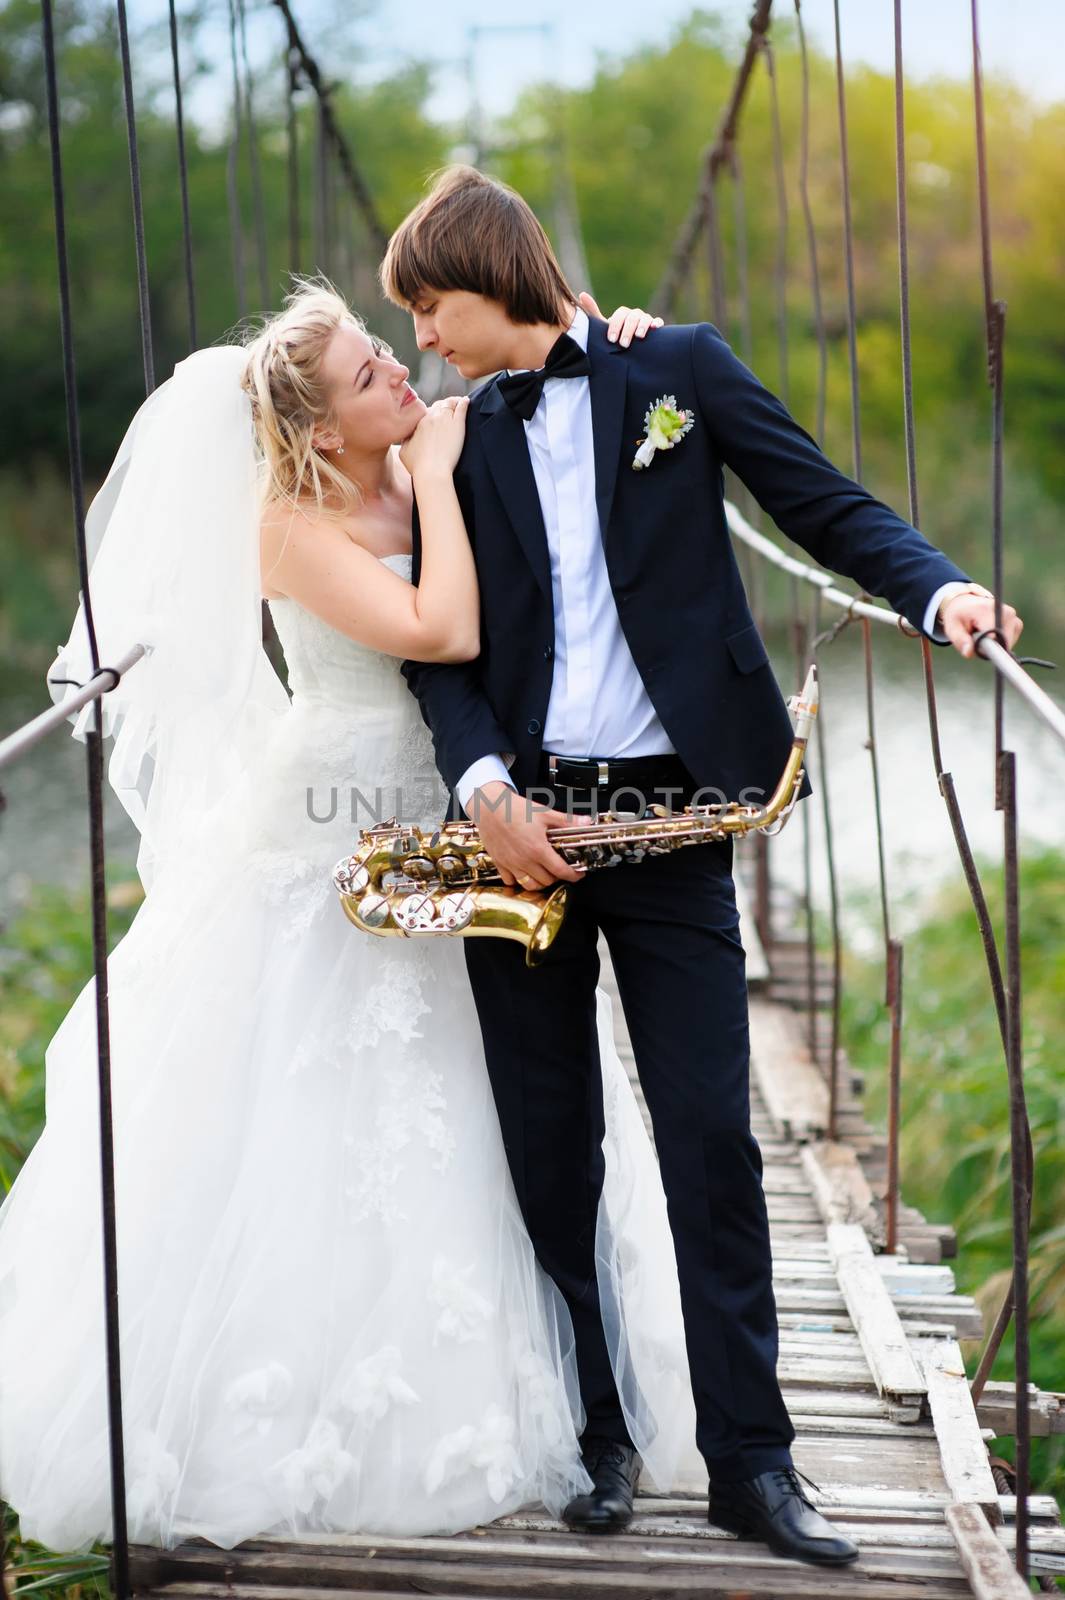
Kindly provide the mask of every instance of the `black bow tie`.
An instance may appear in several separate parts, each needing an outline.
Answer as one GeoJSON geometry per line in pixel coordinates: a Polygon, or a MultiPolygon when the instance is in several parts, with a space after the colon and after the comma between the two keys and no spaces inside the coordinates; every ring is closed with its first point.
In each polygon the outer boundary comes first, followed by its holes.
{"type": "Polygon", "coordinates": [[[544,366],[540,369],[518,372],[498,379],[499,390],[509,407],[526,421],[532,420],[542,395],[544,384],[548,379],[587,376],[592,368],[587,354],[573,338],[564,333],[558,339],[550,351],[544,366]]]}

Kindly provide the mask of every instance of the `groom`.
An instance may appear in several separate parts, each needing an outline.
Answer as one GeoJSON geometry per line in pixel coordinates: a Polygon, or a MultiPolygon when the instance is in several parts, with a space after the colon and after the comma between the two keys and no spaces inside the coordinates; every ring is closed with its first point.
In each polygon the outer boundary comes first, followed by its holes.
{"type": "MultiPolygon", "coordinates": [[[[532,1243],[571,1308],[584,1410],[583,1458],[595,1487],[565,1510],[571,1528],[610,1532],[629,1522],[640,1463],[625,1424],[600,1315],[595,1259],[596,1218],[604,1176],[604,1120],[595,1017],[598,932],[606,936],[653,1126],[675,1246],[700,1449],[710,1472],[710,1520],[797,1558],[839,1566],[859,1553],[805,1498],[788,1449],[795,1435],[776,1379],[777,1327],[761,1157],[749,1123],[747,996],[728,839],[582,877],[550,848],[546,829],[564,819],[529,800],[531,792],[569,810],[590,811],[642,801],[686,805],[702,786],[754,803],[770,795],[792,744],[791,722],[750,613],[725,523],[721,467],[731,465],[782,529],[820,562],[884,597],[934,639],[972,654],[972,633],[994,625],[993,600],[913,528],[836,469],[709,324],[666,328],[624,350],[578,307],[535,215],[515,192],[467,167],[447,170],[393,236],[381,270],[386,294],[412,313],[420,349],[434,349],[469,380],[497,375],[473,393],[455,482],[477,563],[482,603],[482,655],[472,664],[403,664],[434,738],[438,767],[510,884],[573,883],[567,917],[544,962],[530,971],[521,947],[505,940],[466,940],[466,957],[508,1158],[532,1243]],[[692,417],[691,431],[638,472],[632,466],[648,409],[665,397],[692,417]]],[[[1011,645],[1022,624],[1007,606],[1003,621],[1011,645]]]]}

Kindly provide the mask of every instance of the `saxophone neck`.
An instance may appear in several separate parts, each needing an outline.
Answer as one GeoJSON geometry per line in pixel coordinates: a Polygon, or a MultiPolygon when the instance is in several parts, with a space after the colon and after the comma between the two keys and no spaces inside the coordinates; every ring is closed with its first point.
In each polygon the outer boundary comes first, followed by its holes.
{"type": "Polygon", "coordinates": [[[804,747],[810,736],[819,707],[819,687],[816,665],[811,663],[801,692],[790,697],[787,703],[793,725],[795,741],[801,741],[804,747]]]}

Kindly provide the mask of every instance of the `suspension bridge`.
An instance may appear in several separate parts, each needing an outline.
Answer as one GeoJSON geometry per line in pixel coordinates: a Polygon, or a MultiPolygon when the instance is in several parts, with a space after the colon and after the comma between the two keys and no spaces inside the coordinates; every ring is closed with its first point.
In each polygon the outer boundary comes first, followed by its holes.
{"type": "MultiPolygon", "coordinates": [[[[57,70],[52,0],[41,0],[75,542],[95,670],[77,694],[0,741],[0,769],[23,756],[82,704],[96,706],[86,746],[101,1121],[107,1371],[114,1540],[108,1567],[116,1596],[300,1598],[342,1591],[480,1596],[573,1594],[930,1597],[964,1594],[998,1600],[1052,1587],[1065,1571],[1065,1530],[1053,1498],[1030,1493],[1030,1438],[1065,1431],[1065,1397],[1029,1383],[1028,1238],[1034,1172],[1024,1094],[1015,756],[1005,742],[1006,693],[1021,697],[1065,745],[1065,715],[1002,644],[1000,624],[978,640],[995,706],[994,803],[1001,814],[1006,913],[1003,939],[996,936],[951,773],[944,768],[931,648],[904,620],[783,551],[764,531],[744,486],[733,483],[729,519],[756,609],[768,565],[788,574],[798,682],[844,627],[861,630],[866,679],[871,823],[878,855],[890,1034],[887,1132],[875,1131],[863,1111],[862,1082],[840,1047],[841,938],[825,716],[817,721],[820,817],[800,807],[805,884],[797,894],[773,878],[771,842],[761,835],[737,847],[737,882],[750,986],[753,1124],[763,1151],[781,1337],[780,1377],[797,1432],[796,1463],[818,1486],[812,1497],[862,1548],[858,1565],[837,1573],[789,1562],[707,1525],[704,1498],[690,1490],[640,1495],[632,1528],[613,1540],[582,1539],[533,1509],[451,1538],[401,1539],[335,1534],[250,1540],[230,1551],[193,1539],[168,1551],[128,1543],[110,1091],[100,701],[145,654],[135,637],[120,660],[101,663],[92,630],[57,70]],[[998,1019],[1011,1148],[1012,1279],[989,1328],[974,1300],[958,1292],[950,1262],[964,1247],[946,1218],[926,1218],[903,1201],[900,1171],[903,941],[894,935],[885,863],[875,712],[874,632],[879,627],[897,650],[921,650],[932,762],[984,948],[989,998],[998,1019]],[[828,949],[814,940],[811,838],[823,828],[831,905],[828,949]],[[993,1383],[989,1373],[1012,1321],[1014,1379],[993,1383]],[[988,1440],[1009,1435],[1017,1441],[1013,1467],[989,1456],[988,1440]],[[974,1376],[967,1376],[961,1341],[984,1341],[974,1376]]],[[[787,232],[787,200],[770,0],[756,0],[736,77],[703,158],[701,181],[664,266],[653,304],[667,318],[690,306],[699,252],[708,270],[711,320],[728,328],[730,283],[737,287],[740,330],[751,329],[741,144],[752,79],[763,71],[769,86],[779,232],[787,232]],[[726,262],[721,218],[724,185],[732,185],[735,262],[726,262]]],[[[289,266],[302,269],[302,186],[295,95],[306,91],[316,104],[312,264],[352,284],[375,264],[358,256],[350,219],[359,217],[364,254],[382,250],[386,236],[371,187],[337,113],[331,86],[308,48],[288,0],[278,0],[287,109],[289,266]]],[[[271,305],[255,100],[243,0],[228,0],[232,119],[227,186],[237,313],[248,314],[248,250],[262,310],[271,305]],[[251,174],[250,228],[236,175],[243,156],[251,174]]],[[[1006,309],[995,293],[977,0],[970,0],[974,131],[990,416],[990,564],[996,597],[1003,589],[1003,373],[1006,309]]],[[[902,12],[895,0],[895,150],[904,430],[911,521],[919,524],[910,321],[902,12]]],[[[854,477],[863,475],[844,45],[835,0],[835,56],[854,477]]],[[[155,369],[133,77],[124,0],[117,0],[145,390],[154,388],[155,369]]],[[[809,80],[800,0],[793,0],[803,79],[800,182],[818,350],[817,437],[824,435],[827,342],[808,185],[809,80]]],[[[201,343],[185,145],[178,15],[168,0],[189,346],[201,343]]],[[[560,168],[554,225],[573,263],[584,260],[573,187],[560,168]]],[[[788,366],[783,249],[776,264],[782,379],[788,366]]],[[[621,1008],[616,1004],[618,1040],[639,1094],[621,1008]]]]}

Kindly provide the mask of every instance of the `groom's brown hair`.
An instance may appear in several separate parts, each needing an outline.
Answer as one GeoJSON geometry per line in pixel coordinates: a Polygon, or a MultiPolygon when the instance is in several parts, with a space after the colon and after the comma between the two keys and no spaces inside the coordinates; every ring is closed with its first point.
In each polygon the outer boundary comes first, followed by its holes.
{"type": "Polygon", "coordinates": [[[436,174],[429,193],[398,227],[391,238],[379,273],[387,298],[409,310],[427,291],[463,290],[485,296],[501,304],[512,322],[522,324],[565,322],[576,298],[565,278],[544,229],[525,200],[511,188],[467,165],[454,165],[436,174]]]}

